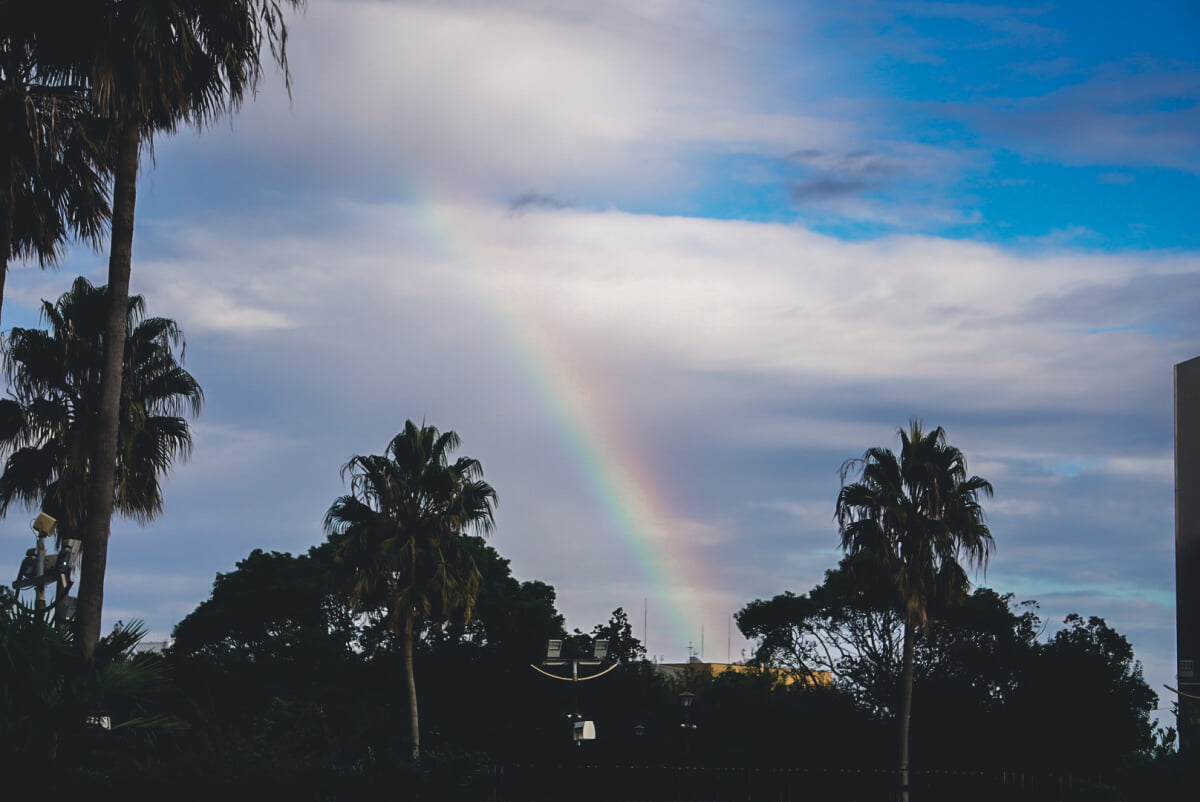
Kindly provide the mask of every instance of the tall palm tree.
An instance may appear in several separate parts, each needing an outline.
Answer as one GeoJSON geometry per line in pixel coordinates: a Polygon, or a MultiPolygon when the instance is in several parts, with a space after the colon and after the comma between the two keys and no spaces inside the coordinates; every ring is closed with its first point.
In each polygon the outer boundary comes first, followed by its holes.
{"type": "Polygon", "coordinates": [[[113,500],[105,488],[117,462],[119,408],[126,300],[129,292],[137,177],[142,151],[152,145],[154,133],[174,131],[180,124],[202,126],[237,108],[261,78],[264,45],[287,77],[285,8],[303,6],[303,0],[7,0],[35,17],[36,42],[35,55],[39,70],[61,85],[84,84],[98,115],[112,126],[113,195],[108,282],[110,301],[93,464],[97,476],[89,499],[84,548],[89,554],[82,571],[77,622],[79,647],[89,656],[100,635],[104,579],[113,500]]]}
{"type": "MultiPolygon", "coordinates": [[[[42,316],[50,330],[14,328],[4,350],[4,363],[13,398],[0,400],[0,455],[7,455],[0,478],[0,515],[12,504],[39,505],[58,520],[58,541],[80,537],[87,524],[87,500],[98,475],[92,461],[108,305],[107,288],[94,287],[82,276],[53,304],[43,301],[42,316]]],[[[180,365],[184,343],[180,330],[172,319],[146,317],[143,297],[134,295],[127,302],[119,440],[115,474],[108,487],[115,510],[145,524],[164,508],[160,477],[171,468],[176,458],[187,459],[192,443],[184,410],[198,414],[204,397],[198,382],[180,365]]],[[[92,556],[84,549],[84,562],[92,556]]]]}
{"type": "Polygon", "coordinates": [[[410,737],[413,760],[419,760],[419,723],[413,661],[413,628],[420,623],[443,623],[458,611],[469,619],[482,579],[464,535],[468,529],[484,534],[492,529],[496,492],[483,480],[480,462],[463,456],[451,463],[449,454],[461,444],[454,431],[442,433],[432,426],[418,426],[410,420],[389,444],[384,455],[353,456],[342,469],[343,478],[350,476],[350,493],[336,499],[325,517],[325,527],[336,547],[338,559],[350,568],[353,576],[351,601],[359,610],[384,609],[389,630],[401,640],[410,716],[410,737]]]}
{"type": "Polygon", "coordinates": [[[868,562],[891,578],[904,616],[903,674],[900,719],[899,777],[903,802],[908,800],[909,727],[911,715],[915,638],[926,625],[931,604],[951,602],[965,595],[970,584],[963,566],[984,567],[994,544],[978,499],[980,493],[992,496],[992,484],[976,475],[968,476],[966,459],[960,450],[947,444],[944,430],[940,427],[926,433],[920,420],[912,419],[908,430],[898,430],[902,446],[899,461],[890,449],[874,448],[843,464],[836,514],[843,549],[854,557],[868,562]],[[858,481],[846,484],[850,473],[858,473],[858,481]]]}
{"type": "Polygon", "coordinates": [[[86,93],[77,87],[46,85],[35,80],[33,35],[19,13],[19,3],[0,0],[0,113],[0,308],[10,259],[38,262],[42,269],[58,262],[67,238],[73,234],[99,246],[110,214],[103,125],[92,114],[86,93]]]}

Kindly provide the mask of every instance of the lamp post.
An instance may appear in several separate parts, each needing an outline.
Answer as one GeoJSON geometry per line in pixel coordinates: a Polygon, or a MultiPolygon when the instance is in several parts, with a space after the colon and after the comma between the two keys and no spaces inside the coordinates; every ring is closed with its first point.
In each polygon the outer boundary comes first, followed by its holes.
{"type": "Polygon", "coordinates": [[[578,682],[595,679],[615,669],[619,663],[614,664],[590,676],[580,676],[579,670],[581,666],[600,666],[607,655],[608,643],[604,641],[594,641],[592,649],[593,653],[590,658],[575,658],[569,659],[561,657],[562,639],[553,639],[548,642],[547,657],[541,665],[551,667],[571,665],[571,677],[558,676],[537,666],[531,665],[534,670],[548,677],[571,682],[573,693],[573,711],[571,716],[573,725],[573,739],[577,746],[581,746],[583,740],[595,740],[595,729],[593,721],[584,721],[579,713],[578,700],[578,682]]]}
{"type": "MultiPolygon", "coordinates": [[[[31,525],[36,537],[36,547],[27,551],[26,556],[19,569],[17,580],[12,583],[13,588],[18,591],[28,587],[35,587],[35,610],[42,612],[46,610],[45,585],[52,581],[59,582],[63,560],[57,555],[49,555],[56,558],[47,572],[47,557],[45,539],[54,534],[57,522],[55,518],[41,511],[31,525]]],[[[69,549],[66,556],[70,555],[69,549]]]]}
{"type": "Polygon", "coordinates": [[[684,721],[682,725],[684,732],[684,749],[685,757],[690,751],[690,745],[691,733],[696,729],[696,725],[691,722],[690,711],[695,698],[695,694],[689,691],[685,691],[679,695],[680,702],[684,712],[684,721]]]}

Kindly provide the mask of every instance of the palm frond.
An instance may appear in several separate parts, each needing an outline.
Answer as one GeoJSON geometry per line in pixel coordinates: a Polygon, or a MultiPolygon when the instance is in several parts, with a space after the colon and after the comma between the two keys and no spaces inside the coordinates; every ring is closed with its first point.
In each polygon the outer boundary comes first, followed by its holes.
{"type": "Polygon", "coordinates": [[[483,480],[479,461],[465,457],[450,463],[450,452],[460,444],[459,436],[407,421],[402,431],[388,443],[383,455],[356,455],[340,471],[351,492],[335,500],[325,516],[325,529],[335,544],[337,559],[355,572],[352,600],[359,608],[379,601],[381,591],[388,595],[388,625],[396,635],[407,614],[422,620],[445,620],[455,612],[470,614],[479,588],[478,568],[462,544],[467,530],[487,533],[494,523],[495,490],[483,480]]]}
{"type": "MultiPolygon", "coordinates": [[[[14,399],[0,406],[0,454],[9,453],[0,482],[0,511],[15,501],[54,507],[63,522],[75,530],[82,525],[91,472],[91,451],[95,438],[107,301],[107,287],[95,287],[81,277],[54,303],[44,302],[41,318],[50,330],[15,328],[4,349],[4,360],[14,399]]],[[[116,472],[113,491],[116,510],[142,523],[152,519],[163,509],[160,476],[191,455],[192,441],[188,422],[177,414],[187,409],[197,414],[204,398],[198,383],[176,359],[175,349],[184,342],[176,324],[163,318],[146,319],[144,299],[133,295],[127,307],[128,326],[135,335],[126,340],[116,472]]]]}
{"type": "Polygon", "coordinates": [[[840,472],[842,483],[835,510],[843,549],[853,556],[868,558],[890,576],[904,601],[905,614],[913,625],[923,626],[931,599],[957,597],[970,586],[962,563],[974,568],[985,567],[994,543],[978,498],[980,493],[992,496],[992,485],[978,476],[968,476],[965,455],[947,443],[944,428],[927,429],[915,417],[906,429],[897,430],[901,445],[899,460],[889,449],[871,448],[862,457],[844,463],[840,472]],[[857,474],[859,480],[848,483],[851,474],[857,474]]]}

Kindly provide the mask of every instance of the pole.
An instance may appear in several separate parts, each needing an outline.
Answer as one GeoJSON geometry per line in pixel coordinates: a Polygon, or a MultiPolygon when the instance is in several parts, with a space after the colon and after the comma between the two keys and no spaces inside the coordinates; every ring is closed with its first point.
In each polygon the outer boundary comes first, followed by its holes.
{"type": "Polygon", "coordinates": [[[35,576],[38,580],[35,592],[36,596],[35,607],[36,611],[41,611],[45,609],[46,605],[45,592],[45,586],[40,580],[44,574],[44,565],[46,553],[44,540],[45,536],[39,532],[37,539],[36,555],[35,576]]]}

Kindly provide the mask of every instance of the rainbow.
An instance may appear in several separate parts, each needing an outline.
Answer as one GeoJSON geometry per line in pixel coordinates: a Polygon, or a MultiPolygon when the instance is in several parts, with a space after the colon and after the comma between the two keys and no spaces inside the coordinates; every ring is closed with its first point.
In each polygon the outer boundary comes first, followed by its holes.
{"type": "MultiPolygon", "coordinates": [[[[709,571],[695,558],[694,549],[679,530],[680,517],[672,509],[669,492],[626,433],[629,429],[612,413],[613,406],[602,403],[601,383],[581,374],[578,360],[570,360],[513,309],[488,275],[483,259],[473,252],[467,226],[454,220],[455,208],[421,200],[412,206],[423,230],[455,268],[465,274],[506,333],[529,386],[535,390],[597,499],[650,587],[649,595],[666,602],[671,631],[677,642],[667,646],[673,652],[699,636],[702,622],[726,622],[728,610],[713,610],[716,585],[709,571]]],[[[628,610],[632,620],[636,610],[628,610]]]]}

